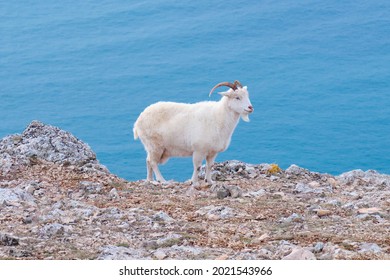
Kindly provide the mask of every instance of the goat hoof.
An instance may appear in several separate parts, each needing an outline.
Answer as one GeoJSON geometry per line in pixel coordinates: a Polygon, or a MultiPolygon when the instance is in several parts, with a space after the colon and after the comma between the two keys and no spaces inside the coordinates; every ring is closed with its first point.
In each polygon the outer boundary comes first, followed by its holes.
{"type": "Polygon", "coordinates": [[[194,187],[199,187],[200,186],[199,182],[191,182],[191,185],[194,187]]]}
{"type": "Polygon", "coordinates": [[[209,180],[205,179],[205,183],[208,185],[213,185],[214,183],[214,181],[213,180],[209,180]]]}
{"type": "Polygon", "coordinates": [[[162,180],[157,180],[158,183],[162,184],[166,183],[166,180],[164,179],[160,179],[162,180]]]}
{"type": "Polygon", "coordinates": [[[168,180],[170,181],[164,181],[160,183],[165,186],[175,184],[175,181],[173,180],[168,180]]]}

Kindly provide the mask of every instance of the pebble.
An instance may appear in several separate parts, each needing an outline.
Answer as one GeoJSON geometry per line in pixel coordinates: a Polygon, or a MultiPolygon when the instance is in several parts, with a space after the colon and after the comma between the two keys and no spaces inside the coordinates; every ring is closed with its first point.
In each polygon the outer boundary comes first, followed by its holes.
{"type": "Polygon", "coordinates": [[[310,193],[315,191],[307,184],[300,182],[296,184],[295,188],[295,192],[300,193],[310,193]]]}
{"type": "Polygon", "coordinates": [[[160,238],[156,241],[158,245],[158,246],[163,247],[170,247],[174,245],[175,244],[179,243],[182,238],[182,235],[174,233],[170,233],[167,235],[165,235],[161,238],[160,238]]]}
{"type": "Polygon", "coordinates": [[[157,213],[153,215],[153,219],[158,221],[171,222],[175,220],[166,213],[162,211],[161,211],[157,212],[157,213]]]}
{"type": "Polygon", "coordinates": [[[359,248],[360,248],[359,252],[364,253],[368,252],[373,253],[378,253],[382,252],[382,249],[375,243],[365,243],[361,244],[359,248]]]}
{"type": "Polygon", "coordinates": [[[241,188],[237,186],[233,186],[229,185],[228,187],[227,185],[228,191],[229,189],[230,195],[233,199],[234,198],[242,197],[242,194],[243,192],[241,188]]]}
{"type": "Polygon", "coordinates": [[[109,193],[109,195],[112,199],[117,200],[120,198],[120,197],[117,190],[115,189],[117,188],[112,188],[109,193]]]}
{"type": "Polygon", "coordinates": [[[322,217],[330,215],[332,212],[332,211],[325,209],[315,209],[312,211],[316,212],[316,214],[320,217],[322,217]]]}
{"type": "Polygon", "coordinates": [[[339,200],[335,199],[331,200],[326,203],[333,206],[337,206],[340,207],[342,204],[339,200]]]}
{"type": "Polygon", "coordinates": [[[191,197],[195,197],[197,195],[198,191],[195,187],[191,185],[190,188],[189,186],[185,192],[185,195],[191,197]]]}
{"type": "Polygon", "coordinates": [[[221,218],[221,217],[217,215],[213,214],[208,214],[207,216],[208,220],[214,221],[222,219],[221,218]]]}
{"type": "Polygon", "coordinates": [[[216,195],[218,199],[223,199],[229,196],[230,196],[230,194],[229,190],[228,190],[224,188],[220,188],[219,190],[218,188],[216,195]]]}
{"type": "Polygon", "coordinates": [[[79,184],[79,188],[80,188],[86,191],[87,193],[92,194],[96,194],[101,192],[103,188],[103,186],[101,183],[97,183],[88,181],[81,181],[79,184]]]}
{"type": "Polygon", "coordinates": [[[328,182],[333,188],[337,188],[337,181],[333,178],[328,178],[328,182]]]}
{"type": "Polygon", "coordinates": [[[19,240],[18,238],[5,233],[0,233],[0,245],[5,246],[15,246],[19,245],[19,240]]]}
{"type": "Polygon", "coordinates": [[[56,223],[51,223],[53,224],[48,224],[42,227],[40,231],[40,232],[42,236],[51,237],[58,235],[62,235],[65,233],[65,229],[64,225],[56,223]]]}
{"type": "Polygon", "coordinates": [[[312,188],[319,188],[320,187],[320,183],[316,181],[311,181],[313,182],[308,183],[308,186],[312,188]]]}
{"type": "Polygon", "coordinates": [[[258,240],[261,242],[268,240],[270,236],[268,235],[270,234],[265,233],[261,235],[258,240]]]}
{"type": "Polygon", "coordinates": [[[270,178],[271,181],[275,181],[279,180],[279,177],[277,176],[271,175],[270,178]]]}
{"type": "Polygon", "coordinates": [[[324,243],[322,242],[317,242],[314,247],[313,251],[315,252],[313,253],[318,253],[322,251],[324,247],[324,243]]]}
{"type": "Polygon", "coordinates": [[[342,208],[351,210],[356,208],[355,204],[353,202],[349,202],[345,204],[342,206],[342,208]]]}
{"type": "Polygon", "coordinates": [[[296,213],[291,214],[289,217],[285,218],[280,219],[284,222],[299,222],[303,220],[303,217],[300,215],[296,213]]]}
{"type": "Polygon", "coordinates": [[[232,208],[225,206],[218,206],[210,205],[201,208],[195,212],[196,214],[201,216],[206,215],[206,217],[209,217],[209,219],[217,219],[215,216],[219,217],[218,218],[218,219],[223,218],[223,219],[228,218],[235,216],[234,211],[232,208]]]}
{"type": "Polygon", "coordinates": [[[322,254],[316,259],[321,260],[332,260],[334,259],[334,255],[331,253],[324,253],[326,254],[322,254]]]}
{"type": "Polygon", "coordinates": [[[97,259],[100,260],[135,260],[150,259],[150,253],[147,251],[143,249],[137,249],[129,248],[118,246],[109,245],[104,247],[103,247],[101,252],[97,259]]]}
{"type": "Polygon", "coordinates": [[[286,194],[283,192],[276,192],[271,194],[272,198],[276,199],[287,200],[288,200],[286,194]]]}
{"type": "Polygon", "coordinates": [[[22,221],[23,221],[24,224],[31,224],[32,222],[32,217],[31,216],[27,216],[25,217],[24,217],[22,221]]]}
{"type": "Polygon", "coordinates": [[[356,217],[361,220],[365,220],[363,221],[367,220],[370,220],[370,215],[368,214],[358,214],[356,217]]]}
{"type": "Polygon", "coordinates": [[[227,260],[229,257],[229,255],[225,254],[223,254],[215,258],[215,260],[227,260]]]}
{"type": "Polygon", "coordinates": [[[265,195],[265,193],[266,193],[264,189],[260,189],[256,191],[248,192],[245,196],[259,197],[265,195]]]}
{"type": "Polygon", "coordinates": [[[294,248],[290,254],[282,258],[282,260],[316,260],[316,258],[314,254],[310,251],[306,249],[302,248],[294,248]]]}
{"type": "Polygon", "coordinates": [[[159,245],[158,245],[157,241],[153,240],[145,240],[147,241],[143,241],[141,245],[143,247],[147,249],[154,249],[158,248],[159,245]]]}
{"type": "Polygon", "coordinates": [[[381,214],[382,210],[382,209],[377,207],[374,207],[370,208],[362,208],[358,209],[358,214],[381,214]]]}
{"type": "Polygon", "coordinates": [[[156,259],[161,260],[165,259],[167,256],[165,252],[161,250],[158,250],[153,253],[153,254],[156,259]]]}
{"type": "Polygon", "coordinates": [[[36,189],[36,186],[31,184],[29,185],[25,188],[26,192],[32,195],[33,195],[36,189]]]}
{"type": "Polygon", "coordinates": [[[284,171],[288,174],[297,175],[299,175],[307,173],[309,173],[309,171],[308,170],[298,166],[294,164],[293,164],[284,171]]]}
{"type": "Polygon", "coordinates": [[[13,248],[8,251],[11,256],[17,258],[26,258],[31,256],[32,255],[32,251],[30,250],[26,250],[20,249],[16,247],[11,247],[13,248]]]}

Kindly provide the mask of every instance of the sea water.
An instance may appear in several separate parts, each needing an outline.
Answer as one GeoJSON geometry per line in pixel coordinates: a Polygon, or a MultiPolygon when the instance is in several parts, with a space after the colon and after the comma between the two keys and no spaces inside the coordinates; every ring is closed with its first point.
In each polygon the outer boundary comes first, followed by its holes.
{"type": "MultiPolygon", "coordinates": [[[[14,133],[19,133],[34,119],[69,131],[90,145],[97,154],[99,160],[114,173],[129,180],[143,179],[146,175],[145,152],[141,143],[133,140],[132,129],[135,120],[145,107],[157,101],[194,102],[219,99],[217,93],[209,98],[207,93],[217,82],[239,80],[248,87],[254,109],[250,123],[240,122],[234,133],[228,150],[218,155],[217,161],[235,159],[251,163],[277,163],[284,169],[293,163],[315,171],[337,174],[353,169],[373,169],[390,174],[390,2],[385,0],[369,1],[358,0],[350,1],[259,1],[172,1],[168,0],[132,1],[43,1],[2,1],[0,8],[0,137],[14,133]]],[[[170,160],[161,170],[166,179],[185,180],[192,176],[192,162],[190,158],[170,160]]]]}

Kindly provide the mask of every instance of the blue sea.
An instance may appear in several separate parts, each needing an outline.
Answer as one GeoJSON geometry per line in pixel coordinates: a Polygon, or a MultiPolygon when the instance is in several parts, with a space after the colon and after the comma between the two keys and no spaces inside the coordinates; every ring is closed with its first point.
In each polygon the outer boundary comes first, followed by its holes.
{"type": "MultiPolygon", "coordinates": [[[[314,171],[337,174],[353,169],[373,169],[390,174],[390,1],[383,0],[369,1],[364,0],[344,1],[335,0],[255,1],[206,0],[190,1],[155,0],[145,1],[56,1],[42,0],[38,1],[2,1],[0,8],[0,137],[15,133],[21,133],[32,120],[38,120],[69,131],[90,145],[97,154],[99,160],[114,173],[131,181],[146,178],[145,152],[141,143],[133,140],[132,129],[134,121],[145,107],[157,101],[196,102],[206,100],[218,100],[218,94],[208,97],[209,90],[218,82],[238,80],[247,85],[255,110],[249,123],[240,121],[228,150],[218,155],[217,161],[234,159],[252,163],[276,163],[283,168],[296,164],[314,171]]],[[[175,158],[164,165],[161,170],[166,179],[185,180],[192,176],[192,162],[190,158],[175,158]]]]}

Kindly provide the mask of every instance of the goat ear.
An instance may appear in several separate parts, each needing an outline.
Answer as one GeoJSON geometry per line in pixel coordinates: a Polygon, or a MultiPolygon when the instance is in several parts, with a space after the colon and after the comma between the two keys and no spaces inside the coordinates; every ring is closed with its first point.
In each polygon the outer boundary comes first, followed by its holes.
{"type": "Polygon", "coordinates": [[[229,91],[231,90],[224,92],[219,92],[217,93],[223,96],[230,97],[232,97],[234,95],[234,91],[229,91]]]}

